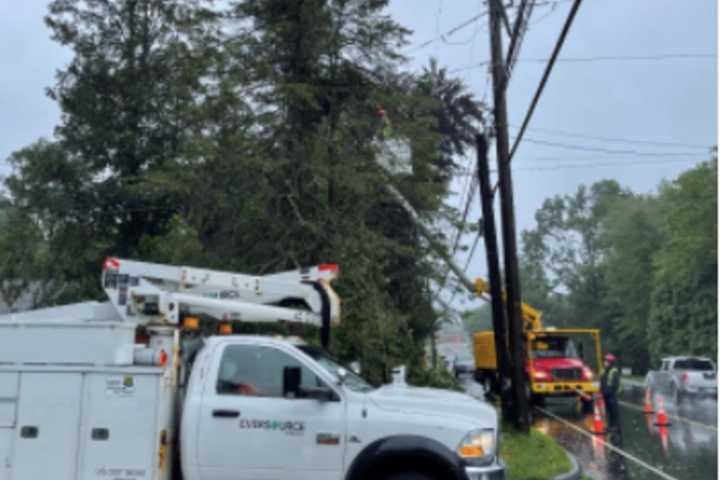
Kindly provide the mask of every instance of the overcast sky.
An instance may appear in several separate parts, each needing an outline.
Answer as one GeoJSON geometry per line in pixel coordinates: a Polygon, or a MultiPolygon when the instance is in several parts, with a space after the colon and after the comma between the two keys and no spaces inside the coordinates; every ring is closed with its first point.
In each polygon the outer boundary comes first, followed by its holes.
{"type": "MultiPolygon", "coordinates": [[[[637,192],[652,192],[663,178],[670,179],[703,159],[716,140],[717,126],[717,3],[713,0],[584,0],[521,148],[515,156],[515,196],[518,231],[533,226],[533,214],[549,196],[574,192],[580,184],[589,184],[605,178],[613,178],[637,192]],[[590,140],[582,135],[649,142],[615,142],[590,140]],[[536,142],[549,142],[562,145],[551,146],[536,142]]],[[[60,115],[57,105],[46,97],[43,90],[54,82],[54,73],[71,59],[70,52],[52,41],[42,19],[48,2],[36,0],[25,2],[0,2],[0,159],[41,137],[51,137],[60,115]]],[[[439,36],[487,9],[480,0],[392,0],[389,11],[397,21],[414,31],[406,52],[412,59],[407,68],[421,69],[432,55],[466,81],[471,92],[491,102],[486,67],[466,68],[489,60],[487,16],[439,40],[439,36]],[[417,47],[431,39],[438,39],[423,48],[417,47]]],[[[567,1],[539,0],[533,15],[508,92],[510,125],[520,125],[545,65],[540,59],[548,58],[571,4],[567,1]]],[[[479,248],[468,271],[472,275],[485,275],[483,248],[479,248]]],[[[479,208],[476,198],[469,218],[477,220],[479,208]]],[[[0,173],[7,173],[6,167],[0,164],[0,173]]]]}
{"type": "MultiPolygon", "coordinates": [[[[555,67],[522,144],[515,155],[514,189],[518,230],[533,227],[535,212],[549,196],[573,193],[580,184],[589,184],[605,178],[613,178],[636,192],[653,192],[662,179],[670,179],[707,157],[709,148],[717,143],[717,3],[713,0],[585,0],[580,8],[562,51],[555,67]],[[594,141],[582,136],[638,140],[653,143],[594,141]],[[616,58],[616,57],[666,57],[650,60],[616,58]],[[563,147],[543,145],[537,142],[561,143],[563,147]],[[628,152],[635,153],[610,153],[605,150],[628,152]]],[[[532,60],[548,58],[572,4],[562,0],[553,6],[539,6],[535,9],[508,92],[509,125],[521,125],[546,63],[532,60]]],[[[489,60],[489,40],[487,16],[482,16],[476,23],[423,48],[410,47],[411,68],[421,69],[432,55],[451,71],[456,70],[475,94],[492,102],[487,67],[464,69],[489,60]]],[[[476,0],[393,0],[391,14],[414,32],[411,43],[416,46],[438,37],[486,9],[484,2],[476,0]]],[[[471,275],[486,275],[485,253],[481,243],[467,272],[471,275]]],[[[480,214],[477,196],[469,217],[475,221],[480,214]]],[[[457,254],[458,260],[464,265],[464,254],[457,254]]],[[[450,201],[459,206],[462,200],[455,198],[450,201]]],[[[518,130],[510,128],[511,136],[518,130]]]]}

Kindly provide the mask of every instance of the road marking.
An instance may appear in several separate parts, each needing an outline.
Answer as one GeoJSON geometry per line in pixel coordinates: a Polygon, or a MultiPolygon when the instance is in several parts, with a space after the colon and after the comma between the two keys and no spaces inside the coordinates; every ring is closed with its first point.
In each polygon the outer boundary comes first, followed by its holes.
{"type": "MultiPolygon", "coordinates": [[[[713,431],[717,432],[717,427],[699,422],[675,415],[667,414],[667,418],[673,419],[684,422],[701,427],[709,429],[713,431]]],[[[620,404],[644,413],[644,409],[642,407],[632,403],[623,401],[619,401],[620,404]]]]}
{"type": "Polygon", "coordinates": [[[569,427],[590,438],[595,439],[603,445],[644,468],[652,472],[666,480],[680,480],[669,475],[662,471],[627,452],[618,448],[572,423],[540,407],[535,407],[536,409],[569,427]]]}

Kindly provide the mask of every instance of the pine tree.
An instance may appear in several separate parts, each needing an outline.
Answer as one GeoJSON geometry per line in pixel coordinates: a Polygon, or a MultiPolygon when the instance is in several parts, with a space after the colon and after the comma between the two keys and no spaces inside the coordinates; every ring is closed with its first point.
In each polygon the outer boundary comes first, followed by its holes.
{"type": "Polygon", "coordinates": [[[46,92],[62,109],[61,123],[56,129],[56,142],[36,144],[11,156],[16,171],[7,183],[13,197],[27,212],[44,217],[56,227],[46,230],[50,251],[65,252],[61,260],[48,267],[58,282],[80,285],[78,291],[63,286],[66,299],[97,291],[97,267],[105,254],[135,256],[142,237],[166,232],[173,213],[183,209],[174,189],[156,181],[154,176],[182,163],[187,141],[194,126],[194,104],[204,93],[203,75],[214,55],[215,16],[198,0],[123,0],[119,2],[56,0],[50,4],[46,22],[52,32],[53,39],[73,50],[74,58],[68,66],[57,73],[57,83],[46,92]],[[42,198],[42,192],[49,185],[55,197],[42,198]]]}

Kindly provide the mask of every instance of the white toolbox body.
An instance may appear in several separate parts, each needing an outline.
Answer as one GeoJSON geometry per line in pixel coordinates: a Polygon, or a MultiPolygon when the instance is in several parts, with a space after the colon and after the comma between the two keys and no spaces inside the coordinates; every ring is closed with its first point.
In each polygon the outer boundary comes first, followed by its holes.
{"type": "Polygon", "coordinates": [[[5,365],[0,367],[0,480],[36,480],[48,477],[49,471],[56,480],[134,480],[169,479],[170,439],[176,434],[173,430],[173,395],[164,374],[165,369],[158,367],[136,367],[5,365]]]}

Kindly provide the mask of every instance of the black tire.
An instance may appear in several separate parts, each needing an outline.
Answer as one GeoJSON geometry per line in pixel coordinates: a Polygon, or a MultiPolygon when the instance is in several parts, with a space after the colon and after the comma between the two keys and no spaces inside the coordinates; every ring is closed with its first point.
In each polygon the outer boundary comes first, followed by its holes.
{"type": "Polygon", "coordinates": [[[417,472],[409,471],[407,472],[400,472],[392,473],[384,477],[383,476],[383,480],[440,480],[430,476],[417,472]]]}
{"type": "Polygon", "coordinates": [[[593,413],[594,409],[594,402],[592,399],[588,400],[584,399],[581,399],[581,413],[586,414],[593,413]]]}

